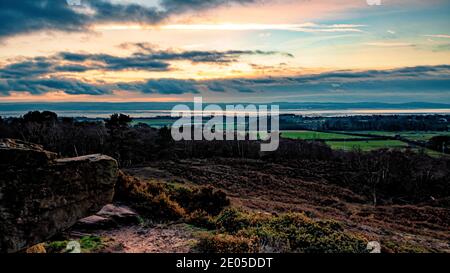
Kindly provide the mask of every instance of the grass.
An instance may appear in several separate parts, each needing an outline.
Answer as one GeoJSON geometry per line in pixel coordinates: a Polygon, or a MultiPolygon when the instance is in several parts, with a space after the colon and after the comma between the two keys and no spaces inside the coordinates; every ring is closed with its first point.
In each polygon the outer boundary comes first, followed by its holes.
{"type": "MultiPolygon", "coordinates": [[[[80,244],[82,254],[83,253],[90,253],[95,252],[104,247],[104,242],[102,238],[95,236],[85,236],[76,241],[80,244]]],[[[63,241],[57,241],[49,242],[45,244],[45,248],[47,253],[64,253],[68,251],[67,249],[66,249],[69,242],[69,241],[65,240],[63,241]]]]}
{"type": "Polygon", "coordinates": [[[312,131],[283,131],[281,134],[282,137],[287,138],[293,139],[314,140],[321,140],[340,139],[354,139],[361,138],[361,137],[344,134],[335,133],[331,133],[312,131]]]}
{"type": "MultiPolygon", "coordinates": [[[[441,157],[448,157],[448,155],[440,152],[429,149],[423,149],[424,152],[428,155],[432,157],[438,158],[441,157]]],[[[418,152],[419,152],[422,150],[420,149],[414,149],[418,152]]]]}
{"type": "MultiPolygon", "coordinates": [[[[450,132],[444,132],[430,131],[426,132],[420,131],[407,131],[403,132],[381,131],[344,131],[337,133],[333,133],[301,130],[299,131],[282,131],[281,136],[285,138],[308,140],[324,140],[332,149],[349,151],[359,149],[362,151],[369,151],[386,148],[389,149],[404,149],[409,147],[409,145],[399,140],[379,140],[375,139],[371,140],[358,140],[365,137],[353,135],[351,134],[358,134],[393,137],[397,135],[400,135],[405,138],[414,141],[426,141],[435,136],[442,135],[450,135],[450,132]]],[[[428,149],[422,150],[427,154],[434,157],[440,157],[444,155],[442,153],[428,149]]],[[[420,152],[421,148],[411,148],[413,151],[420,152]]]]}
{"type": "Polygon", "coordinates": [[[369,151],[386,148],[391,149],[397,148],[398,149],[407,148],[409,145],[401,141],[395,140],[372,140],[370,141],[331,141],[325,142],[333,149],[351,151],[349,150],[359,149],[363,151],[369,151]]]}
{"type": "Polygon", "coordinates": [[[433,137],[437,136],[442,135],[450,136],[450,132],[399,132],[398,134],[410,140],[417,141],[427,141],[433,137]]]}
{"type": "Polygon", "coordinates": [[[372,135],[381,136],[386,136],[393,137],[397,135],[399,135],[410,140],[415,141],[427,141],[433,137],[435,136],[444,135],[449,136],[450,132],[432,131],[404,131],[400,132],[390,131],[357,131],[353,132],[342,132],[345,133],[368,134],[372,135]]]}

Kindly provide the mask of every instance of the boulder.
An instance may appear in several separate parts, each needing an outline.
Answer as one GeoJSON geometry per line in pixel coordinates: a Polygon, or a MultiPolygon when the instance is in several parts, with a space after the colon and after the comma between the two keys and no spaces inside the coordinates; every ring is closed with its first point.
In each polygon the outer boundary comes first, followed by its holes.
{"type": "Polygon", "coordinates": [[[78,220],[96,213],[104,206],[112,201],[118,173],[118,164],[114,159],[103,155],[92,155],[74,158],[57,159],[56,154],[46,151],[40,146],[19,141],[7,139],[8,140],[0,140],[0,252],[16,252],[44,241],[75,224],[78,220]]]}
{"type": "Polygon", "coordinates": [[[136,224],[139,223],[139,215],[134,211],[128,207],[123,205],[113,204],[109,204],[105,206],[101,210],[94,215],[84,218],[80,220],[72,227],[76,230],[87,231],[93,230],[114,228],[120,225],[136,224]]]}
{"type": "Polygon", "coordinates": [[[114,228],[117,227],[117,223],[112,219],[108,217],[104,217],[97,215],[93,215],[88,217],[87,217],[80,220],[75,224],[73,228],[78,231],[86,231],[104,229],[114,228]]]}
{"type": "Polygon", "coordinates": [[[118,224],[134,224],[139,222],[139,216],[135,211],[128,207],[123,205],[118,205],[108,204],[100,210],[97,214],[97,215],[105,217],[112,219],[118,224]]]}

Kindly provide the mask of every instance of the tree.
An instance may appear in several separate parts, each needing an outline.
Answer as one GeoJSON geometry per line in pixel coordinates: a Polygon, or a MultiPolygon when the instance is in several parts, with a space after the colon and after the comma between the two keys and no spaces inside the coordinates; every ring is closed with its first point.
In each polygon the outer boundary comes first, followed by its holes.
{"type": "Polygon", "coordinates": [[[128,127],[130,122],[132,122],[132,118],[130,116],[122,114],[112,114],[110,118],[105,121],[106,125],[107,128],[110,129],[119,128],[128,127]]]}
{"type": "Polygon", "coordinates": [[[428,145],[431,149],[445,153],[448,152],[448,146],[450,143],[450,136],[446,136],[445,135],[441,136],[437,136],[433,137],[428,141],[428,145]]]}
{"type": "Polygon", "coordinates": [[[58,117],[56,113],[48,111],[42,111],[44,112],[36,111],[31,111],[29,112],[23,116],[23,121],[26,123],[31,122],[35,122],[40,124],[45,123],[53,123],[57,121],[58,117]]]}

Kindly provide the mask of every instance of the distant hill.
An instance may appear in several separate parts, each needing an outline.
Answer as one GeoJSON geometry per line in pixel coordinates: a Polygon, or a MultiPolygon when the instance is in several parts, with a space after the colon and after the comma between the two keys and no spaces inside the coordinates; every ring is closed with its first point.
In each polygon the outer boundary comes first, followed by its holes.
{"type": "MultiPolygon", "coordinates": [[[[93,111],[125,111],[148,110],[171,110],[175,105],[184,104],[192,107],[192,102],[130,102],[118,103],[96,102],[70,102],[48,103],[37,103],[27,102],[25,103],[0,103],[0,112],[7,112],[11,111],[18,112],[24,112],[34,110],[65,111],[82,111],[86,110],[93,111]]],[[[316,102],[275,102],[269,104],[279,105],[281,110],[302,110],[306,109],[329,110],[373,109],[450,109],[450,104],[438,103],[419,102],[401,103],[397,104],[369,102],[351,103],[316,102]]],[[[226,105],[219,102],[218,105],[226,105]]],[[[240,104],[238,102],[234,104],[240,104]]]]}

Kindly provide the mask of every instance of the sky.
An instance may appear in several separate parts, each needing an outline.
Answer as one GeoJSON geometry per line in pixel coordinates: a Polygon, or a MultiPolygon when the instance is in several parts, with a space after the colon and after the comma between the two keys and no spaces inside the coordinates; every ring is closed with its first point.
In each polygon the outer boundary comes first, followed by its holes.
{"type": "Polygon", "coordinates": [[[45,0],[1,0],[0,8],[0,102],[57,102],[62,101],[121,102],[144,101],[191,101],[194,96],[202,96],[206,102],[389,102],[395,103],[412,102],[450,102],[450,0],[380,0],[380,5],[369,5],[376,0],[45,0]]]}

